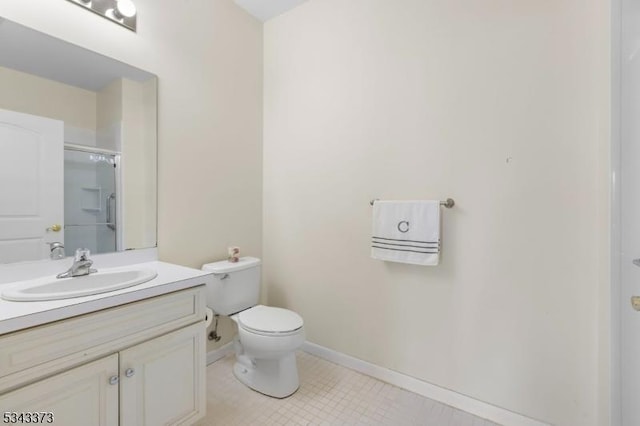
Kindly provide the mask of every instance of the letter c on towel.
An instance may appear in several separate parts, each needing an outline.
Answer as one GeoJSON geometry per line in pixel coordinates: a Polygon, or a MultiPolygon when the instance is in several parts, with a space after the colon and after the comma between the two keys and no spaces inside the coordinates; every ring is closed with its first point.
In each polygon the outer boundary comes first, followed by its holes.
{"type": "Polygon", "coordinates": [[[407,221],[402,221],[398,223],[397,228],[401,233],[405,233],[409,231],[409,222],[407,221]]]}

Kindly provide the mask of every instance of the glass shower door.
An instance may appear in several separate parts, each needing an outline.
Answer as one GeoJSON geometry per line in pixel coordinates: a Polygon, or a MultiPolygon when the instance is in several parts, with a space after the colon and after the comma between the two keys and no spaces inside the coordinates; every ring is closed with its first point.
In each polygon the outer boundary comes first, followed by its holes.
{"type": "Polygon", "coordinates": [[[117,155],[77,150],[65,147],[64,162],[64,186],[65,246],[66,255],[72,256],[77,248],[88,248],[93,253],[105,253],[117,251],[117,212],[116,203],[118,198],[116,188],[117,155]]]}

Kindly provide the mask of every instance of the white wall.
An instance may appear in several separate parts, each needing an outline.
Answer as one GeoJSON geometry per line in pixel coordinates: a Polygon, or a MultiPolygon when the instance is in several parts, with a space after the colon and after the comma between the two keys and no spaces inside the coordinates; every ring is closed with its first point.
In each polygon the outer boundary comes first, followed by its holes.
{"type": "Polygon", "coordinates": [[[528,1],[342,0],[313,0],[265,24],[264,173],[264,236],[265,284],[269,303],[291,308],[302,314],[310,341],[549,423],[568,426],[601,424],[604,394],[608,359],[598,357],[606,348],[607,330],[597,328],[606,318],[606,304],[597,299],[607,284],[607,249],[608,159],[598,157],[608,152],[608,108],[602,106],[608,75],[608,2],[597,0],[528,1]],[[443,257],[439,267],[423,267],[380,262],[369,258],[371,199],[441,199],[454,197],[457,207],[443,212],[443,257]]]}
{"type": "MultiPolygon", "coordinates": [[[[177,7],[174,0],[135,0],[139,15],[137,33],[133,33],[67,1],[35,0],[5,0],[0,3],[1,16],[157,74],[159,79],[159,197],[158,238],[160,259],[197,268],[204,262],[225,258],[227,245],[239,245],[246,254],[261,255],[261,229],[262,35],[262,25],[228,0],[192,0],[177,7]]],[[[222,331],[226,338],[220,344],[228,340],[230,333],[222,331]]]]}

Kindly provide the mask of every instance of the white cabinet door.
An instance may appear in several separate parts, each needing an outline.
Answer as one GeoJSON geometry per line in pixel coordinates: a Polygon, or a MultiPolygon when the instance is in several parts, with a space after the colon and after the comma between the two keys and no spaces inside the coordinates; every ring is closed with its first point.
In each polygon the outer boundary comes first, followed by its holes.
{"type": "Polygon", "coordinates": [[[46,258],[49,252],[47,243],[58,241],[64,244],[63,179],[63,151],[64,125],[61,121],[0,109],[0,150],[3,154],[0,158],[0,263],[5,263],[46,258]],[[47,231],[47,227],[57,229],[47,231]],[[60,225],[59,229],[53,225],[60,225]]]}
{"type": "MultiPolygon", "coordinates": [[[[118,381],[109,380],[118,375],[118,355],[115,354],[101,359],[16,390],[0,396],[0,414],[6,412],[50,412],[53,416],[53,424],[68,426],[85,426],[89,425],[104,426],[118,426],[118,381]]],[[[44,424],[48,424],[48,417],[45,417],[44,424]]]]}
{"type": "Polygon", "coordinates": [[[120,426],[151,426],[191,424],[205,415],[206,409],[205,393],[206,389],[205,330],[204,321],[154,339],[120,352],[120,405],[121,413],[120,426]]]}

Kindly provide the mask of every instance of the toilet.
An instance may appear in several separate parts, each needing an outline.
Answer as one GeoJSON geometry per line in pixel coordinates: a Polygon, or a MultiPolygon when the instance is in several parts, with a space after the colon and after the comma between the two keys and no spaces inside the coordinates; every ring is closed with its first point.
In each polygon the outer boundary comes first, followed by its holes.
{"type": "Polygon", "coordinates": [[[295,352],[303,344],[305,337],[302,318],[295,312],[285,309],[266,306],[258,304],[261,274],[261,259],[243,256],[238,262],[221,261],[203,265],[202,269],[214,274],[214,283],[207,286],[207,304],[216,314],[228,316],[238,324],[238,334],[234,340],[236,359],[233,369],[234,375],[248,387],[271,397],[284,398],[294,393],[299,386],[295,352]]]}

